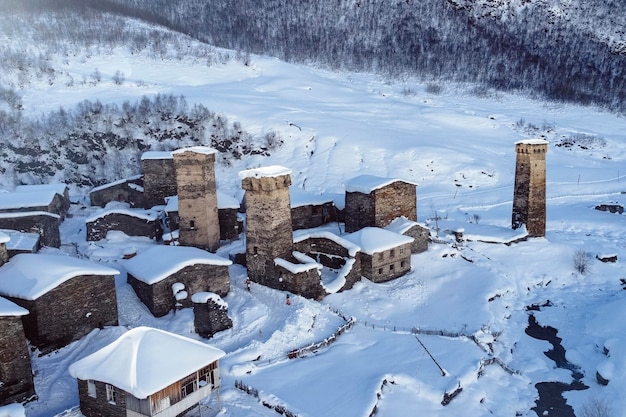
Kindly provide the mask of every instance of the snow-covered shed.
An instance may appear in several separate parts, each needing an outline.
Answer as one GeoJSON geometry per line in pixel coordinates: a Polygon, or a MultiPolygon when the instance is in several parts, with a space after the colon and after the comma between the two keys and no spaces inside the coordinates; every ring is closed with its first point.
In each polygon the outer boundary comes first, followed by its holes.
{"type": "Polygon", "coordinates": [[[127,203],[133,207],[144,207],[144,195],[143,178],[140,174],[126,179],[123,179],[101,185],[94,188],[89,192],[90,205],[104,207],[109,203],[114,201],[127,203]]]}
{"type": "Polygon", "coordinates": [[[0,232],[8,236],[9,240],[5,244],[9,259],[10,258],[20,253],[36,253],[40,248],[41,243],[40,242],[41,238],[39,234],[35,233],[30,233],[15,231],[17,230],[2,229],[0,232]]]}
{"type": "Polygon", "coordinates": [[[351,233],[365,227],[385,227],[398,217],[403,216],[410,220],[417,221],[416,184],[404,180],[368,175],[360,175],[349,180],[344,184],[346,189],[345,202],[345,231],[351,233]]]}
{"type": "Polygon", "coordinates": [[[0,296],[0,406],[9,404],[13,402],[22,402],[34,397],[35,393],[29,352],[22,322],[22,317],[28,314],[27,310],[0,296]]]}
{"type": "Polygon", "coordinates": [[[130,330],[108,345],[88,356],[70,365],[69,372],[73,377],[77,378],[81,413],[87,417],[153,416],[166,417],[175,417],[192,408],[220,387],[219,360],[226,354],[221,350],[201,342],[161,330],[147,327],[139,327],[130,330]]]}
{"type": "Polygon", "coordinates": [[[413,238],[383,229],[372,227],[366,227],[356,232],[342,236],[345,239],[357,245],[361,248],[361,274],[373,282],[385,282],[403,275],[411,270],[411,245],[413,238]]]}
{"type": "Polygon", "coordinates": [[[408,219],[402,216],[397,218],[385,227],[386,230],[414,238],[414,240],[411,246],[411,252],[415,254],[427,251],[430,240],[430,231],[427,227],[416,222],[408,219]]]}
{"type": "Polygon", "coordinates": [[[115,269],[69,256],[46,254],[18,254],[0,268],[0,294],[31,312],[22,318],[26,336],[43,354],[79,339],[94,329],[109,325],[117,325],[118,318],[114,277],[120,272],[115,269]]]}
{"type": "Polygon", "coordinates": [[[19,193],[47,193],[51,191],[56,194],[53,198],[50,208],[52,212],[60,215],[64,218],[70,207],[69,187],[64,183],[52,183],[48,184],[24,185],[16,186],[15,191],[19,193]]]}
{"type": "Polygon", "coordinates": [[[128,260],[123,261],[123,265],[128,273],[128,282],[134,289],[139,299],[144,303],[154,316],[161,317],[177,306],[191,307],[190,299],[193,294],[199,292],[212,292],[222,296],[226,296],[230,289],[230,280],[228,268],[233,262],[196,247],[156,245],[128,260]]]}
{"type": "Polygon", "coordinates": [[[69,196],[65,197],[67,193],[59,194],[59,190],[50,185],[42,186],[44,185],[36,186],[22,186],[13,192],[2,193],[2,198],[0,201],[0,213],[18,213],[40,211],[56,214],[64,218],[69,206],[69,196]]]}
{"type": "Polygon", "coordinates": [[[318,227],[331,222],[335,222],[339,220],[338,212],[334,203],[334,196],[329,194],[317,194],[304,191],[298,187],[290,186],[290,199],[292,219],[292,230],[306,229],[318,227]]]}
{"type": "Polygon", "coordinates": [[[144,236],[153,239],[159,235],[159,229],[162,232],[158,211],[141,209],[130,208],[127,203],[109,203],[104,209],[90,216],[86,220],[86,239],[89,241],[96,241],[106,238],[107,233],[112,230],[116,230],[124,232],[127,236],[144,236]]]}
{"type": "Polygon", "coordinates": [[[143,173],[143,178],[145,205],[146,208],[164,204],[166,198],[177,194],[177,182],[175,166],[172,151],[147,151],[142,154],[141,158],[143,173]]]}
{"type": "Polygon", "coordinates": [[[60,247],[60,236],[59,227],[64,217],[65,213],[58,213],[60,210],[58,206],[62,203],[58,203],[59,195],[53,190],[44,190],[40,192],[25,192],[2,193],[2,199],[0,199],[0,229],[9,229],[27,233],[37,233],[41,238],[41,244],[47,246],[56,247],[60,247]]]}

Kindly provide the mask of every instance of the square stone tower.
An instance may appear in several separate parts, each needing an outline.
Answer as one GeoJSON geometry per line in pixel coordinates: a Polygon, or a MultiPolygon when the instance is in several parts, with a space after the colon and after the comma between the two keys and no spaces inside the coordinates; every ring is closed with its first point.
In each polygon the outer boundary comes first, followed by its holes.
{"type": "Polygon", "coordinates": [[[516,164],[512,218],[512,225],[513,229],[526,225],[529,236],[538,237],[545,237],[546,223],[546,155],[548,147],[548,142],[540,139],[533,139],[516,142],[516,164]]]}
{"type": "Polygon", "coordinates": [[[172,151],[149,151],[143,153],[141,159],[144,178],[143,182],[144,192],[144,208],[150,208],[157,205],[162,205],[166,204],[165,199],[167,197],[173,196],[177,194],[177,181],[172,151]]]}
{"type": "Polygon", "coordinates": [[[256,169],[242,171],[238,174],[242,180],[242,186],[245,191],[246,211],[246,259],[248,274],[251,280],[275,288],[280,288],[280,278],[275,267],[274,258],[291,259],[293,250],[293,236],[289,187],[291,183],[291,170],[280,166],[269,166],[256,169]]]}
{"type": "Polygon", "coordinates": [[[192,246],[214,252],[219,247],[220,235],[217,202],[215,173],[214,166],[216,150],[208,147],[200,147],[181,148],[172,152],[176,173],[176,178],[178,194],[178,206],[180,220],[179,227],[179,241],[181,245],[192,246]]]}

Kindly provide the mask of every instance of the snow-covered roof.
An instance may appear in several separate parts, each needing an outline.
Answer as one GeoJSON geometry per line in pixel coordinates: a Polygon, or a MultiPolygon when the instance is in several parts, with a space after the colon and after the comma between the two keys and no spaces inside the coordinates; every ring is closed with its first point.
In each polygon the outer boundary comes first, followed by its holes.
{"type": "Polygon", "coordinates": [[[182,148],[172,151],[172,155],[185,153],[186,152],[190,152],[208,155],[211,154],[216,154],[217,150],[213,148],[204,146],[191,146],[193,147],[188,147],[182,148]]]}
{"type": "Polygon", "coordinates": [[[3,193],[0,202],[0,210],[14,209],[29,208],[47,206],[52,202],[56,194],[56,191],[48,189],[41,189],[43,190],[14,192],[3,193]]]}
{"type": "Polygon", "coordinates": [[[361,247],[362,251],[370,255],[394,248],[407,243],[412,243],[414,239],[411,237],[406,236],[380,228],[374,227],[367,227],[355,232],[343,236],[345,239],[354,243],[361,247]]]}
{"type": "Polygon", "coordinates": [[[312,269],[316,269],[318,270],[322,269],[322,265],[316,262],[310,263],[293,263],[282,258],[275,258],[274,261],[275,265],[280,266],[284,268],[290,272],[294,274],[300,273],[308,271],[312,269]]]}
{"type": "Polygon", "coordinates": [[[83,380],[95,380],[110,384],[131,394],[139,399],[144,399],[183,378],[223,357],[225,353],[221,350],[201,342],[161,330],[147,327],[137,327],[125,333],[112,343],[69,366],[69,373],[75,378],[83,380]]]}
{"type": "Polygon", "coordinates": [[[334,203],[334,196],[327,194],[318,194],[307,192],[297,187],[292,186],[290,189],[290,202],[292,208],[299,207],[307,205],[322,205],[328,203],[334,203]]]}
{"type": "Polygon", "coordinates": [[[8,317],[13,316],[22,316],[28,314],[28,310],[16,304],[11,301],[6,299],[7,298],[0,297],[0,316],[8,317]]]}
{"type": "MultiPolygon", "coordinates": [[[[218,209],[239,209],[240,205],[239,201],[231,195],[219,190],[216,191],[218,209]]],[[[166,198],[167,203],[165,207],[165,212],[171,212],[178,211],[178,196],[171,196],[166,198]]]]}
{"type": "Polygon", "coordinates": [[[128,182],[134,181],[138,180],[142,178],[142,175],[138,175],[124,179],[119,180],[104,184],[93,188],[90,192],[91,193],[98,191],[118,185],[128,182]]]}
{"type": "Polygon", "coordinates": [[[0,232],[0,244],[9,242],[10,240],[10,236],[5,233],[1,231],[0,232]]]}
{"type": "Polygon", "coordinates": [[[395,182],[399,181],[415,185],[417,186],[417,184],[409,181],[393,178],[388,178],[365,174],[347,180],[344,185],[347,192],[358,192],[368,194],[375,190],[382,188],[395,182]]]}
{"type": "Polygon", "coordinates": [[[272,177],[277,177],[283,175],[291,175],[292,171],[288,168],[282,166],[276,165],[271,166],[261,167],[258,168],[245,170],[239,172],[239,178],[243,180],[243,179],[251,177],[253,178],[272,177]]]}
{"type": "Polygon", "coordinates": [[[50,184],[23,185],[16,186],[15,189],[16,192],[34,192],[49,191],[53,191],[58,194],[63,195],[68,188],[67,184],[63,183],[52,183],[50,184]]]}
{"type": "Polygon", "coordinates": [[[0,267],[0,294],[23,299],[34,300],[72,278],[83,275],[97,275],[108,276],[120,274],[118,270],[88,261],[64,255],[40,254],[17,254],[8,263],[0,267]]]}
{"type": "Polygon", "coordinates": [[[212,292],[199,292],[193,294],[191,298],[192,302],[200,304],[206,303],[210,300],[219,306],[226,308],[228,308],[228,304],[217,294],[212,292]]]}
{"type": "Polygon", "coordinates": [[[156,245],[130,259],[123,261],[124,268],[137,279],[148,284],[153,284],[162,280],[187,266],[200,264],[230,266],[232,261],[212,253],[193,247],[156,245]]]}
{"type": "Polygon", "coordinates": [[[343,238],[327,230],[316,228],[311,229],[305,229],[297,230],[293,232],[293,238],[294,244],[310,238],[321,238],[328,239],[347,249],[350,256],[355,256],[357,252],[361,251],[361,247],[356,243],[343,238]]]}
{"type": "Polygon", "coordinates": [[[101,210],[86,218],[85,222],[92,222],[98,219],[106,216],[112,214],[121,214],[129,216],[138,218],[149,221],[155,221],[158,217],[158,213],[155,212],[149,209],[148,210],[142,209],[119,208],[105,209],[101,210]]]}
{"type": "Polygon", "coordinates": [[[15,218],[19,217],[38,216],[47,216],[61,219],[61,217],[59,214],[47,212],[48,211],[21,211],[19,212],[12,212],[0,213],[0,218],[15,218]]]}
{"type": "Polygon", "coordinates": [[[31,251],[36,248],[41,237],[38,233],[21,232],[15,230],[1,229],[0,234],[4,234],[8,236],[10,240],[6,242],[6,246],[7,250],[18,250],[31,251]]]}
{"type": "Polygon", "coordinates": [[[141,160],[160,159],[172,159],[173,157],[172,152],[170,151],[147,151],[142,154],[141,159],[141,160]]]}
{"type": "Polygon", "coordinates": [[[0,407],[0,417],[26,417],[24,406],[18,403],[13,403],[0,407]]]}
{"type": "Polygon", "coordinates": [[[411,228],[415,226],[420,225],[417,222],[410,220],[403,216],[402,216],[393,220],[390,224],[385,227],[386,230],[401,234],[403,234],[411,228]]]}
{"type": "Polygon", "coordinates": [[[526,139],[522,140],[515,142],[516,145],[519,144],[540,145],[547,145],[548,143],[548,141],[543,139],[526,139]]]}

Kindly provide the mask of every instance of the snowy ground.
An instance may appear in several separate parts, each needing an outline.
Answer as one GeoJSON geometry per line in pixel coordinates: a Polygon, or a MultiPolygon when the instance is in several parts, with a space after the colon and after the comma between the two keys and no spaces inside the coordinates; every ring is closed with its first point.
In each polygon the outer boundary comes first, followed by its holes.
{"type": "MultiPolygon", "coordinates": [[[[123,86],[104,82],[95,87],[73,88],[45,83],[24,92],[25,111],[35,114],[62,105],[67,108],[81,100],[121,101],[159,92],[185,95],[189,103],[199,102],[240,122],[251,133],[278,129],[286,143],[268,159],[256,156],[217,170],[218,187],[236,196],[240,189],[238,170],[279,163],[293,170],[293,183],[310,192],[342,193],[345,180],[363,173],[401,178],[418,183],[418,221],[425,222],[444,239],[446,228],[464,227],[469,235],[498,241],[509,234],[516,140],[541,136],[550,141],[547,159],[548,212],[546,237],[510,245],[474,242],[432,244],[426,253],[412,256],[412,273],[387,284],[358,283],[353,290],[327,297],[320,303],[292,296],[292,306],[285,305],[283,293],[254,285],[250,294],[244,288],[245,270],[238,266],[231,267],[232,291],[226,298],[235,327],[207,341],[228,353],[222,363],[223,385],[219,400],[193,412],[232,417],[277,415],[254,398],[234,388],[237,379],[259,390],[261,398],[272,404],[281,404],[301,416],[367,417],[376,406],[379,416],[425,415],[440,416],[535,416],[536,383],[547,381],[571,382],[570,371],[559,369],[543,354],[551,345],[525,334],[531,304],[551,304],[533,312],[540,324],[556,327],[570,361],[581,368],[588,390],[567,392],[567,400],[578,414],[594,398],[608,403],[615,412],[626,409],[621,389],[626,381],[624,309],[626,294],[620,283],[622,259],[626,259],[626,217],[594,210],[595,204],[624,201],[626,142],[626,119],[590,108],[548,104],[504,93],[478,99],[453,86],[438,95],[425,94],[424,86],[413,82],[389,83],[365,74],[339,74],[286,64],[266,57],[254,57],[250,68],[234,63],[212,67],[168,61],[150,61],[118,51],[109,56],[80,57],[56,64],[78,79],[98,67],[106,80],[119,68],[127,78],[123,86]],[[306,358],[287,360],[287,351],[325,339],[344,323],[338,312],[358,323],[333,344],[306,358]],[[590,253],[591,271],[584,276],[574,272],[573,255],[580,248],[590,253]],[[474,335],[482,347],[463,336],[412,335],[413,328],[474,335]],[[511,375],[498,365],[487,365],[478,378],[481,360],[496,357],[517,373],[511,375]],[[564,138],[587,137],[584,148],[557,146],[564,138]],[[595,382],[596,369],[610,370],[611,382],[605,388],[595,382]],[[441,404],[445,392],[453,392],[459,385],[463,389],[446,407],[441,404]],[[618,263],[600,263],[594,255],[616,254],[618,263]]],[[[155,320],[137,299],[122,273],[117,277],[120,326],[95,332],[66,348],[34,360],[38,401],[27,405],[28,417],[51,417],[78,405],[76,385],[67,372],[67,365],[112,341],[128,327],[148,325],[193,337],[192,313],[186,309],[155,320]]],[[[119,256],[132,245],[141,252],[153,242],[116,235],[96,244],[85,243],[84,220],[94,209],[75,207],[62,227],[63,251],[119,267],[119,256]]]]}

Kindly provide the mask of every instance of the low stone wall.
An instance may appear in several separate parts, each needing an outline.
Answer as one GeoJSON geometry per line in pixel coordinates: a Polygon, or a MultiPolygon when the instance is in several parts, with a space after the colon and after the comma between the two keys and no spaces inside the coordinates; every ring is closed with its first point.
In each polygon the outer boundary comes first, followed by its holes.
{"type": "Polygon", "coordinates": [[[86,227],[87,241],[97,241],[106,238],[108,231],[115,230],[121,231],[130,236],[144,236],[153,239],[156,237],[158,220],[149,220],[120,213],[110,213],[91,222],[87,222],[86,227]]]}

